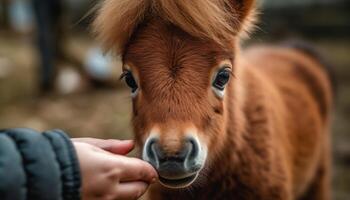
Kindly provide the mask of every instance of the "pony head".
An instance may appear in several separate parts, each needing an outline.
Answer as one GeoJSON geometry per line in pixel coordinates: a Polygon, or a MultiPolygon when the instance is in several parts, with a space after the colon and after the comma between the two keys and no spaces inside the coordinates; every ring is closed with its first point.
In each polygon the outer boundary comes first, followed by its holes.
{"type": "Polygon", "coordinates": [[[227,138],[226,124],[230,115],[229,102],[234,104],[234,95],[230,91],[234,90],[235,58],[239,39],[249,28],[254,18],[254,0],[178,0],[174,1],[164,0],[105,0],[102,5],[94,25],[98,37],[106,48],[122,55],[124,65],[122,77],[130,88],[133,105],[132,121],[137,144],[142,151],[142,158],[152,164],[158,171],[161,183],[165,186],[171,188],[185,188],[197,180],[204,168],[214,161],[227,138]]]}

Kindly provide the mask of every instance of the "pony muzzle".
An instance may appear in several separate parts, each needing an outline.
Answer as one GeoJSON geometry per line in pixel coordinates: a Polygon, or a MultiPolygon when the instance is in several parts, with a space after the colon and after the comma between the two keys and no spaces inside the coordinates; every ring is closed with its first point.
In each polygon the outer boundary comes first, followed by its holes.
{"type": "Polygon", "coordinates": [[[143,159],[151,164],[157,171],[159,175],[160,183],[166,187],[171,188],[182,188],[187,187],[195,181],[204,165],[207,154],[207,150],[200,144],[199,140],[195,137],[189,136],[178,142],[181,144],[176,149],[170,148],[167,144],[173,143],[175,141],[164,141],[160,142],[159,136],[150,136],[147,140],[144,146],[143,153],[143,159]]]}

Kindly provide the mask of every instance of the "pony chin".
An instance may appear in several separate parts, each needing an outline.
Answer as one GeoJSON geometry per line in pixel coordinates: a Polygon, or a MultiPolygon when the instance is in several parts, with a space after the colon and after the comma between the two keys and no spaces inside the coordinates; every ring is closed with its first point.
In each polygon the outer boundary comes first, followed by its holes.
{"type": "Polygon", "coordinates": [[[192,185],[197,179],[199,175],[199,172],[196,173],[188,177],[182,179],[174,180],[165,179],[161,177],[159,177],[159,183],[163,186],[170,189],[181,189],[186,188],[192,185]]]}

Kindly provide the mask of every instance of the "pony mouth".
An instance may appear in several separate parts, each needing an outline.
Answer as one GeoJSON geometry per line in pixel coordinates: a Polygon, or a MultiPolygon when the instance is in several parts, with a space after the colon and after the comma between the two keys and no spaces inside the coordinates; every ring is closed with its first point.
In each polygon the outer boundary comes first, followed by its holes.
{"type": "Polygon", "coordinates": [[[198,173],[196,173],[184,178],[174,179],[165,178],[160,176],[159,175],[159,180],[162,185],[168,188],[176,189],[183,188],[190,186],[196,179],[198,175],[198,173]]]}

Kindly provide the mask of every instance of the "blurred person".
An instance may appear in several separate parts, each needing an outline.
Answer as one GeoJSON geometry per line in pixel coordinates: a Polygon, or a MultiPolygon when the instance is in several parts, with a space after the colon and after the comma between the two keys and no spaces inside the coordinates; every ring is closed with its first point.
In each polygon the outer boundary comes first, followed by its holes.
{"type": "Polygon", "coordinates": [[[59,56],[62,55],[63,43],[62,44],[63,25],[62,14],[63,8],[61,0],[32,0],[35,15],[37,24],[37,40],[39,49],[41,66],[40,68],[39,79],[40,88],[41,92],[47,92],[53,89],[55,76],[55,65],[59,56]]]}
{"type": "Polygon", "coordinates": [[[40,56],[40,68],[39,79],[40,91],[45,94],[55,88],[61,93],[66,94],[79,90],[88,85],[100,87],[101,86],[113,86],[116,82],[114,78],[115,72],[113,69],[111,60],[108,56],[104,56],[101,49],[97,47],[93,47],[87,51],[86,57],[80,58],[76,58],[68,53],[64,47],[65,38],[66,38],[65,24],[66,20],[65,13],[66,7],[63,0],[32,0],[37,27],[37,40],[40,56]],[[58,69],[57,64],[67,64],[75,68],[62,68],[58,69]]]}
{"type": "Polygon", "coordinates": [[[9,129],[0,131],[0,200],[69,200],[82,199],[86,200],[101,199],[137,199],[143,194],[151,183],[155,182],[157,174],[151,165],[141,160],[124,156],[133,149],[133,141],[103,140],[88,138],[69,139],[64,132],[57,130],[41,133],[28,129],[9,129]]]}
{"type": "Polygon", "coordinates": [[[86,85],[84,82],[88,82],[95,86],[106,86],[114,84],[113,72],[110,61],[107,56],[103,56],[99,48],[93,48],[88,51],[86,58],[77,59],[67,53],[64,48],[64,42],[65,36],[64,23],[65,21],[63,16],[65,8],[61,0],[53,0],[49,1],[45,0],[32,0],[34,10],[36,15],[38,38],[37,38],[40,55],[41,64],[40,73],[40,89],[42,93],[46,93],[54,89],[56,82],[59,93],[68,94],[80,89],[80,87],[86,85]],[[63,68],[59,70],[57,69],[57,65],[63,62],[74,65],[75,69],[63,68]]]}

